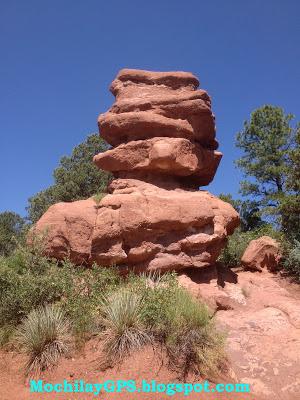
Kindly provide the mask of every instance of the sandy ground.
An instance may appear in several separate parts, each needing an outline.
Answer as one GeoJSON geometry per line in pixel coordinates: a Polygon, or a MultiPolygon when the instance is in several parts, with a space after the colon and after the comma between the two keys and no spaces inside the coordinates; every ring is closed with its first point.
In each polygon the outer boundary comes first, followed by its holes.
{"type": "MultiPolygon", "coordinates": [[[[120,399],[133,400],[138,399],[157,400],[169,398],[180,399],[207,400],[300,400],[300,291],[298,287],[267,272],[261,273],[253,273],[241,271],[230,271],[220,268],[214,272],[187,271],[179,277],[181,284],[186,287],[198,298],[205,299],[216,313],[217,324],[227,332],[227,351],[231,364],[230,377],[220,379],[221,383],[234,382],[249,383],[251,390],[251,394],[235,393],[192,393],[185,397],[181,392],[171,396],[159,393],[101,393],[97,396],[79,393],[49,394],[30,394],[29,385],[24,379],[22,368],[25,361],[24,356],[13,352],[0,352],[0,400],[34,400],[51,399],[55,400],[120,399]]],[[[96,340],[90,340],[83,351],[68,359],[61,359],[58,367],[43,374],[40,379],[55,384],[65,379],[69,381],[82,380],[92,383],[98,383],[107,380],[135,380],[138,384],[143,379],[149,382],[153,380],[162,383],[180,383],[175,373],[171,372],[163,362],[161,357],[149,347],[129,358],[119,367],[101,372],[99,366],[100,345],[96,340]]],[[[188,381],[200,382],[194,376],[188,381]]]]}

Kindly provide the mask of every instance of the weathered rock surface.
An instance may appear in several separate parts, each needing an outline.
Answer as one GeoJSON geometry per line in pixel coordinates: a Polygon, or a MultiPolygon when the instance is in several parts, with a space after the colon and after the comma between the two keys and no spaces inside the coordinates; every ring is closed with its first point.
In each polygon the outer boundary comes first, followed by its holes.
{"type": "Polygon", "coordinates": [[[107,195],[97,204],[93,198],[71,203],[59,203],[49,208],[35,226],[37,232],[47,229],[46,251],[50,255],[59,259],[69,256],[74,263],[91,265],[94,261],[102,265],[122,265],[139,270],[175,270],[191,267],[201,268],[214,264],[228,237],[239,223],[238,214],[231,206],[205,191],[198,191],[199,187],[209,184],[213,179],[223,154],[217,151],[218,144],[215,138],[215,127],[210,98],[204,90],[198,90],[199,81],[193,74],[185,72],[156,72],[121,69],[110,89],[117,99],[109,111],[99,117],[100,135],[115,148],[94,156],[94,162],[99,168],[112,172],[115,178],[109,186],[107,195]]]}
{"type": "Polygon", "coordinates": [[[114,181],[110,189],[112,194],[107,194],[97,205],[93,198],[69,203],[59,203],[51,207],[36,224],[36,230],[41,231],[47,226],[47,253],[51,256],[61,259],[67,256],[76,263],[91,264],[96,261],[99,265],[123,264],[143,270],[163,270],[180,269],[190,267],[204,267],[214,263],[225,243],[227,235],[231,234],[239,221],[238,214],[231,206],[205,191],[168,190],[136,180],[125,180],[121,179],[114,181]]]}
{"type": "Polygon", "coordinates": [[[98,120],[101,136],[109,143],[114,146],[133,140],[143,140],[159,136],[176,137],[186,138],[199,143],[205,147],[214,150],[219,146],[215,138],[215,123],[211,108],[210,98],[204,90],[196,90],[199,84],[197,78],[190,73],[178,72],[161,73],[126,69],[121,71],[111,85],[111,91],[116,97],[116,102],[108,112],[100,115],[98,120]]]}
{"type": "Polygon", "coordinates": [[[263,236],[259,238],[250,242],[243,255],[241,259],[241,263],[245,268],[250,269],[261,271],[263,267],[271,271],[276,269],[280,260],[281,256],[280,248],[278,242],[268,236],[263,236]]]}
{"type": "Polygon", "coordinates": [[[227,333],[226,350],[229,357],[236,382],[249,383],[251,393],[254,398],[269,400],[295,400],[299,398],[300,388],[300,291],[298,285],[293,285],[265,269],[260,273],[255,273],[238,269],[232,270],[218,266],[217,270],[211,268],[199,271],[195,269],[180,272],[179,282],[198,298],[207,302],[215,313],[216,322],[218,327],[227,333]]]}
{"type": "Polygon", "coordinates": [[[212,181],[222,156],[221,152],[206,149],[185,139],[173,138],[153,138],[153,139],[133,141],[125,144],[122,144],[115,148],[99,154],[94,157],[94,163],[101,169],[113,172],[124,171],[144,171],[157,172],[172,176],[193,176],[194,180],[198,186],[207,185],[212,181]]]}

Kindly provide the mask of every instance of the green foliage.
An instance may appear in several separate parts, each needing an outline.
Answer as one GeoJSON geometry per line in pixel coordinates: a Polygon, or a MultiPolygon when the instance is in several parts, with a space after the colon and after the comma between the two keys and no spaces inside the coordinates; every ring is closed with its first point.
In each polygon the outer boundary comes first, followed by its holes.
{"type": "Polygon", "coordinates": [[[27,208],[29,218],[34,224],[49,207],[51,205],[57,202],[67,202],[87,198],[99,192],[105,192],[107,184],[111,178],[111,174],[98,169],[92,162],[93,156],[100,152],[107,150],[108,146],[96,133],[88,136],[86,140],[73,149],[71,156],[65,156],[61,158],[59,166],[53,171],[54,180],[54,184],[48,188],[36,194],[29,199],[29,205],[27,208]]]}
{"type": "Polygon", "coordinates": [[[19,246],[11,256],[0,258],[0,332],[2,344],[9,339],[9,335],[15,326],[31,311],[41,305],[59,302],[72,322],[73,329],[76,340],[79,344],[91,330],[91,325],[100,297],[104,291],[114,290],[120,283],[120,278],[114,269],[103,268],[96,266],[90,269],[75,266],[67,260],[59,264],[55,261],[43,256],[41,245],[38,241],[33,243],[33,247],[19,246]]]}
{"type": "Polygon", "coordinates": [[[184,289],[179,288],[175,291],[173,301],[169,303],[166,310],[164,335],[163,339],[165,344],[171,367],[180,373],[182,379],[186,378],[189,372],[192,372],[203,377],[215,377],[219,375],[221,370],[225,368],[226,360],[223,347],[224,343],[224,336],[219,333],[215,328],[211,315],[207,307],[195,299],[184,289]]]}
{"type": "Polygon", "coordinates": [[[184,380],[190,371],[203,376],[216,376],[224,366],[225,360],[223,348],[223,336],[218,333],[213,323],[212,317],[207,307],[194,298],[185,290],[179,287],[175,274],[169,273],[162,276],[150,274],[139,276],[130,276],[125,283],[125,287],[112,295],[105,298],[104,305],[100,308],[101,324],[104,328],[104,332],[100,333],[100,337],[105,337],[104,351],[102,365],[107,366],[105,361],[109,360],[110,366],[119,361],[132,352],[147,343],[153,344],[157,343],[166,350],[170,367],[180,373],[184,380]]]}
{"type": "Polygon", "coordinates": [[[272,237],[284,246],[285,246],[285,238],[283,234],[279,231],[275,230],[272,225],[268,224],[263,224],[260,228],[253,230],[244,232],[237,228],[234,233],[230,236],[228,238],[227,244],[219,256],[218,261],[229,267],[234,267],[239,266],[241,258],[248,245],[250,241],[266,235],[272,237]]]}
{"type": "Polygon", "coordinates": [[[10,254],[15,248],[18,240],[20,240],[25,230],[25,220],[19,215],[13,212],[7,211],[0,213],[0,256],[6,256],[10,254]]]}
{"type": "Polygon", "coordinates": [[[239,213],[241,222],[240,223],[240,228],[242,232],[246,232],[261,227],[265,224],[260,215],[259,209],[259,205],[256,201],[252,200],[244,200],[236,199],[238,200],[233,199],[231,194],[220,194],[219,197],[222,200],[231,204],[235,209],[239,213]]]}
{"type": "Polygon", "coordinates": [[[293,149],[289,151],[289,160],[287,174],[287,189],[289,190],[289,194],[282,197],[280,205],[280,212],[282,216],[282,222],[283,230],[290,241],[296,240],[300,241],[300,126],[298,126],[295,137],[295,145],[293,149]]]}
{"type": "Polygon", "coordinates": [[[67,260],[59,263],[43,256],[42,246],[43,238],[37,238],[30,248],[20,245],[10,256],[0,258],[0,339],[2,344],[8,341],[17,327],[19,340],[29,356],[27,373],[37,373],[57,362],[57,357],[64,353],[64,334],[60,335],[60,321],[66,318],[71,322],[68,331],[78,349],[91,335],[98,334],[103,341],[103,368],[122,361],[125,356],[147,344],[157,344],[165,349],[169,357],[170,366],[182,373],[183,378],[190,371],[202,374],[216,374],[223,359],[221,338],[215,329],[208,309],[179,287],[175,273],[168,273],[161,276],[156,273],[138,275],[130,274],[122,278],[114,268],[104,268],[95,265],[91,268],[76,267],[67,260]],[[53,304],[64,310],[65,315],[58,318],[52,308],[53,304]]]}
{"type": "Polygon", "coordinates": [[[283,265],[286,270],[287,271],[294,276],[297,281],[300,282],[300,242],[296,240],[295,240],[293,244],[292,243],[288,249],[287,249],[283,265]]]}
{"type": "Polygon", "coordinates": [[[142,321],[142,296],[125,288],[104,297],[100,305],[100,322],[102,329],[100,337],[103,341],[103,350],[105,357],[102,363],[102,367],[112,366],[117,363],[121,362],[123,358],[129,355],[134,351],[138,350],[147,343],[151,343],[151,337],[144,328],[142,321]]]}
{"type": "Polygon", "coordinates": [[[113,292],[121,285],[122,279],[114,268],[105,268],[95,264],[90,270],[84,267],[76,267],[69,263],[63,266],[66,274],[72,276],[72,283],[65,290],[64,296],[61,300],[61,304],[72,322],[73,332],[75,339],[75,344],[77,348],[81,348],[87,339],[96,332],[96,317],[99,304],[102,300],[102,296],[106,293],[108,294],[113,292]]]}
{"type": "Polygon", "coordinates": [[[106,193],[101,192],[96,194],[93,197],[93,198],[97,205],[99,205],[102,199],[105,197],[106,193]]]}
{"type": "Polygon", "coordinates": [[[26,366],[26,375],[32,376],[36,375],[48,368],[55,365],[60,357],[68,352],[70,340],[70,325],[68,320],[60,308],[54,305],[45,305],[33,310],[26,316],[17,330],[16,335],[16,343],[26,352],[29,357],[26,366]]]}
{"type": "Polygon", "coordinates": [[[243,152],[242,156],[236,163],[238,167],[242,169],[246,178],[241,184],[241,191],[243,195],[248,196],[255,199],[259,208],[259,214],[266,216],[272,216],[282,225],[284,224],[285,210],[284,204],[289,201],[289,196],[299,196],[299,191],[300,185],[292,185],[297,175],[299,180],[299,125],[293,127],[292,123],[294,116],[290,114],[285,114],[282,108],[269,105],[266,105],[254,111],[251,115],[250,121],[244,122],[244,129],[237,134],[237,145],[243,152]]]}
{"type": "Polygon", "coordinates": [[[227,243],[225,247],[222,251],[218,259],[220,262],[229,267],[235,267],[239,265],[242,256],[244,252],[250,241],[259,237],[257,233],[252,231],[244,232],[243,233],[240,229],[236,229],[234,233],[228,238],[227,243]]]}
{"type": "Polygon", "coordinates": [[[288,239],[292,242],[295,240],[300,240],[300,194],[290,195],[286,196],[281,199],[281,203],[279,209],[281,216],[282,226],[282,230],[285,234],[288,239]]]}
{"type": "Polygon", "coordinates": [[[166,313],[166,307],[173,302],[175,293],[178,288],[178,283],[176,274],[173,272],[161,276],[157,274],[146,274],[139,277],[134,276],[129,280],[129,284],[133,289],[143,297],[144,305],[142,312],[142,318],[145,325],[156,336],[161,336],[161,330],[164,330],[165,317],[166,313]]]}

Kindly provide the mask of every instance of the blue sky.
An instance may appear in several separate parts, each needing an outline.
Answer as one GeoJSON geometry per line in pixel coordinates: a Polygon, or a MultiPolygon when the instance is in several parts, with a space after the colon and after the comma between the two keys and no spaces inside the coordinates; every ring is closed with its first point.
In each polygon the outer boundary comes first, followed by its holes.
{"type": "Polygon", "coordinates": [[[238,197],[240,175],[232,163],[239,155],[234,145],[234,136],[254,109],[266,103],[281,106],[299,119],[300,99],[299,93],[300,25],[300,2],[296,0],[214,0],[210,1],[196,0],[107,1],[95,0],[76,1],[64,0],[43,1],[39,0],[0,0],[0,106],[0,166],[1,182],[0,211],[13,210],[24,215],[28,197],[52,184],[52,172],[63,155],[69,154],[74,146],[83,141],[88,134],[97,130],[97,115],[109,108],[114,98],[107,90],[118,70],[125,67],[155,70],[189,70],[199,77],[201,86],[211,94],[217,125],[217,136],[224,156],[214,181],[208,188],[213,193],[229,192],[238,197]]]}

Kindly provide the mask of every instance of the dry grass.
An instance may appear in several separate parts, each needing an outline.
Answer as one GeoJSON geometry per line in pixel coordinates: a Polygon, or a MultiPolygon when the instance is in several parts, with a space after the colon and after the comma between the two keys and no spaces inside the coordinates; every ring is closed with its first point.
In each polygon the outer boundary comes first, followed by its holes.
{"type": "Polygon", "coordinates": [[[128,289],[123,289],[106,297],[105,296],[100,307],[100,323],[102,330],[100,337],[103,341],[103,352],[104,356],[101,365],[104,368],[121,362],[126,356],[130,355],[133,351],[138,350],[147,343],[151,343],[151,336],[145,330],[142,323],[142,298],[128,289]]]}
{"type": "Polygon", "coordinates": [[[70,330],[70,325],[60,308],[54,305],[45,305],[31,311],[18,328],[16,334],[16,341],[26,353],[29,357],[25,367],[27,376],[37,376],[44,370],[57,364],[58,358],[68,353],[69,348],[70,338],[69,334],[70,330]]]}
{"type": "Polygon", "coordinates": [[[205,377],[211,378],[216,377],[224,370],[226,363],[226,359],[224,351],[224,336],[219,333],[216,329],[210,313],[207,307],[192,297],[186,290],[178,289],[175,294],[174,300],[174,304],[169,306],[166,311],[165,344],[169,360],[170,367],[179,373],[181,379],[185,380],[190,372],[205,377]]]}

